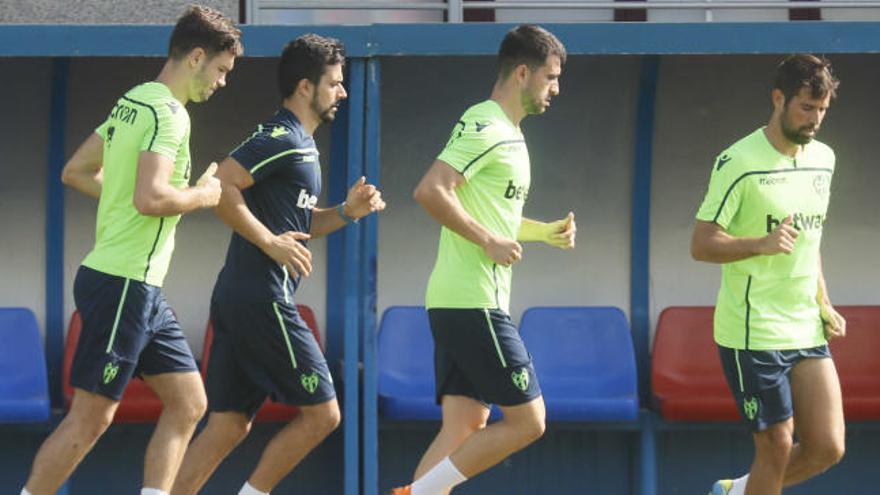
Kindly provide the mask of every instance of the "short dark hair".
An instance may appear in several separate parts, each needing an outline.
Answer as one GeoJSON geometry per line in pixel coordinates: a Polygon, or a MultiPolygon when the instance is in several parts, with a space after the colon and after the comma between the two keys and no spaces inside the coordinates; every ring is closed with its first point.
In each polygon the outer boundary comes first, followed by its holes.
{"type": "Polygon", "coordinates": [[[220,12],[209,7],[198,5],[191,5],[177,21],[170,39],[168,55],[171,59],[180,60],[196,48],[202,47],[210,58],[223,51],[227,51],[239,57],[243,52],[240,30],[236,27],[231,19],[220,12]]]}
{"type": "Polygon", "coordinates": [[[808,88],[813,99],[820,99],[830,95],[832,99],[835,98],[839,82],[832,73],[831,64],[828,59],[810,54],[795,54],[787,57],[778,65],[774,82],[773,89],[779,89],[785,97],[786,103],[804,88],[808,88]]]}
{"type": "Polygon", "coordinates": [[[517,65],[525,64],[531,69],[535,69],[543,65],[550,55],[558,56],[563,65],[567,56],[565,47],[552,33],[539,26],[531,24],[523,24],[512,29],[507,33],[500,46],[498,56],[499,70],[503,78],[507,77],[517,65]]]}
{"type": "Polygon", "coordinates": [[[337,39],[320,36],[316,34],[309,33],[301,36],[290,42],[284,47],[278,67],[278,80],[279,88],[282,98],[286,98],[292,95],[301,80],[306,79],[317,85],[326,70],[327,66],[345,63],[345,49],[343,43],[337,39]]]}

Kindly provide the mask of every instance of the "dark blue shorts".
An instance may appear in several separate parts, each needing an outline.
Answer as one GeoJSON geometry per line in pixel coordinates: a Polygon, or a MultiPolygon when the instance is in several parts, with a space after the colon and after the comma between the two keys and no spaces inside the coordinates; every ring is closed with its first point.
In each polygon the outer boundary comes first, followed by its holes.
{"type": "Polygon", "coordinates": [[[114,399],[119,400],[132,376],[151,375],[172,372],[197,372],[196,363],[175,316],[158,287],[134,280],[110,275],[81,265],[74,280],[74,300],[82,319],[82,329],[72,365],[70,382],[72,386],[114,399]]]}
{"type": "Polygon", "coordinates": [[[216,298],[212,301],[211,316],[214,329],[214,337],[207,375],[206,385],[210,412],[233,411],[254,415],[268,395],[276,402],[299,406],[320,404],[335,398],[335,390],[325,358],[311,331],[299,314],[294,304],[281,302],[251,303],[222,302],[216,298]]]}
{"type": "Polygon", "coordinates": [[[436,400],[439,405],[443,395],[462,395],[478,400],[486,404],[496,404],[502,406],[512,406],[527,403],[542,395],[530,355],[526,350],[516,327],[506,313],[500,310],[478,309],[455,309],[435,308],[428,310],[430,324],[435,344],[435,364],[436,400]]]}
{"type": "Polygon", "coordinates": [[[732,391],[740,413],[753,431],[761,431],[772,425],[786,420],[793,416],[790,376],[791,369],[803,359],[831,357],[828,345],[823,345],[817,347],[797,350],[763,351],[734,349],[718,346],[723,367],[729,386],[732,391]]]}

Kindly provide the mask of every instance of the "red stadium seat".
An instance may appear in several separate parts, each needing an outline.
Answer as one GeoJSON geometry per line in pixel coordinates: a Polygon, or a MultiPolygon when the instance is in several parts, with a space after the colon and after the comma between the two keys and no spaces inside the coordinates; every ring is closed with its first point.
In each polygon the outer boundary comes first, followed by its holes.
{"type": "MultiPolygon", "coordinates": [[[[152,422],[157,421],[162,409],[161,401],[145,382],[139,379],[132,379],[125,390],[113,422],[120,423],[129,423],[152,422]]],[[[73,395],[73,388],[70,384],[70,375],[73,358],[82,328],[82,322],[79,314],[76,310],[72,316],[69,324],[63,359],[63,368],[62,373],[65,407],[69,410],[73,395]]]]}
{"type": "MultiPolygon", "coordinates": [[[[661,313],[654,342],[652,381],[655,400],[663,418],[669,420],[708,421],[731,421],[739,419],[733,400],[727,387],[712,335],[713,307],[669,307],[661,313]]],[[[841,383],[845,416],[848,421],[880,420],[880,353],[880,306],[837,306],[848,322],[847,338],[832,340],[831,350],[841,383]]]]}
{"type": "Polygon", "coordinates": [[[852,421],[880,419],[880,352],[880,306],[838,306],[837,310],[847,319],[847,337],[831,340],[831,349],[842,387],[844,411],[846,420],[852,421]]]}
{"type": "MultiPolygon", "coordinates": [[[[298,413],[298,408],[288,405],[275,402],[268,398],[258,411],[254,420],[261,422],[284,422],[289,421],[295,417],[298,413]]],[[[310,307],[303,305],[297,305],[297,309],[316,339],[322,350],[324,349],[322,341],[314,314],[310,307]]],[[[209,320],[206,327],[204,343],[201,364],[202,377],[206,377],[213,339],[213,326],[211,321],[209,320]]]]}
{"type": "Polygon", "coordinates": [[[675,421],[736,421],[740,419],[731,393],[728,388],[721,365],[719,354],[713,339],[713,307],[668,307],[660,314],[654,341],[652,364],[652,385],[655,402],[663,419],[675,421]]]}

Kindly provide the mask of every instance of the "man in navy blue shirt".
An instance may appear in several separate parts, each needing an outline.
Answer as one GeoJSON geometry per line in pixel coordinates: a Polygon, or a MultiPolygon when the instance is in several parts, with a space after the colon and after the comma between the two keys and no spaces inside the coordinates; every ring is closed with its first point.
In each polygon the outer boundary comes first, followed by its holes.
{"type": "Polygon", "coordinates": [[[300,407],[300,414],[270,440],[255,470],[241,489],[240,495],[267,494],[315,447],[339,425],[340,413],[326,360],[312,334],[297,311],[293,297],[302,277],[308,277],[313,265],[307,242],[310,238],[326,235],[385,206],[379,191],[362,177],[349,189],[346,202],[331,208],[316,208],[321,186],[319,155],[312,134],[321,123],[333,121],[339,103],[347,96],[343,84],[344,49],[340,41],[311,34],[302,36],[285,46],[277,71],[283,106],[222,162],[217,173],[223,191],[216,213],[234,230],[223,267],[216,282],[211,303],[214,340],[207,375],[209,422],[190,447],[172,491],[174,495],[196,494],[230,451],[247,435],[254,415],[266,398],[300,407]]]}

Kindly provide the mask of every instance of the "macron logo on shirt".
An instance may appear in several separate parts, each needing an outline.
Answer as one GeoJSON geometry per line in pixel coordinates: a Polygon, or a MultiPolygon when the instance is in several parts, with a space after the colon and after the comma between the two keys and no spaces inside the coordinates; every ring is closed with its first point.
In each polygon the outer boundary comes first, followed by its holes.
{"type": "Polygon", "coordinates": [[[312,210],[316,205],[318,200],[317,196],[313,195],[309,195],[305,189],[301,189],[298,197],[296,205],[300,208],[312,210]]]}

